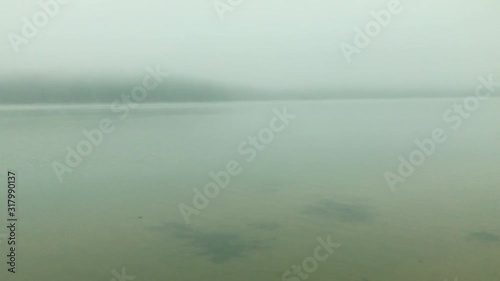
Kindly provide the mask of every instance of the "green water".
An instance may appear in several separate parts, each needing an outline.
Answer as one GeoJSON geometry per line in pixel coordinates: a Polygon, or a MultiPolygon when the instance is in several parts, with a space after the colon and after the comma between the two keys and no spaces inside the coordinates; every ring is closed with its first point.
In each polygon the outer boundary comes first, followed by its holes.
{"type": "Polygon", "coordinates": [[[328,237],[340,246],[308,276],[308,280],[374,281],[419,280],[500,280],[500,246],[500,100],[489,99],[455,131],[441,117],[457,100],[445,99],[415,100],[195,104],[159,106],[146,105],[134,110],[126,120],[117,121],[117,115],[104,108],[80,108],[60,110],[2,110],[0,121],[1,174],[0,233],[6,233],[6,171],[13,168],[18,174],[17,274],[7,273],[6,238],[1,239],[0,275],[2,280],[49,280],[54,281],[117,280],[112,271],[124,271],[135,280],[217,281],[232,280],[281,280],[286,271],[313,255],[319,239],[328,237]],[[384,177],[384,171],[397,169],[399,155],[408,155],[415,147],[415,139],[428,137],[436,127],[445,129],[449,138],[406,182],[391,191],[384,177]],[[82,130],[96,128],[103,117],[115,120],[115,128],[71,173],[65,174],[61,184],[55,174],[52,165],[54,161],[64,161],[67,145],[74,147],[83,139],[82,130]],[[192,204],[194,187],[200,189],[212,180],[208,173],[222,170],[231,159],[241,164],[242,171],[203,209],[186,224],[179,210],[179,203],[192,204]],[[250,161],[238,152],[238,144],[267,126],[274,115],[273,110],[285,107],[296,118],[250,161]]]}

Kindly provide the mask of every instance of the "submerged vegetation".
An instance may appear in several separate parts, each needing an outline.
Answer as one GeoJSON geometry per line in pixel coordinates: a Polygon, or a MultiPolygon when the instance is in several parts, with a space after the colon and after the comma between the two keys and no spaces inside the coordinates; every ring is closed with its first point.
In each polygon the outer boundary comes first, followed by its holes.
{"type": "Polygon", "coordinates": [[[370,210],[367,206],[355,204],[350,204],[346,203],[338,202],[334,200],[328,200],[324,199],[326,200],[321,200],[314,205],[309,205],[305,207],[302,211],[303,214],[313,216],[335,219],[344,222],[364,222],[373,220],[375,216],[370,210]]]}
{"type": "Polygon", "coordinates": [[[186,247],[186,251],[192,251],[189,249],[195,249],[193,254],[199,256],[207,258],[214,263],[223,263],[235,258],[242,257],[248,252],[261,248],[262,241],[253,240],[249,241],[242,238],[240,234],[229,232],[208,232],[197,230],[194,228],[185,224],[168,222],[158,226],[150,227],[149,230],[160,232],[166,234],[175,238],[183,240],[189,244],[186,247]]]}
{"type": "Polygon", "coordinates": [[[486,231],[480,231],[478,232],[473,232],[468,235],[467,238],[468,241],[475,241],[483,243],[487,243],[500,242],[500,236],[486,231]]]}

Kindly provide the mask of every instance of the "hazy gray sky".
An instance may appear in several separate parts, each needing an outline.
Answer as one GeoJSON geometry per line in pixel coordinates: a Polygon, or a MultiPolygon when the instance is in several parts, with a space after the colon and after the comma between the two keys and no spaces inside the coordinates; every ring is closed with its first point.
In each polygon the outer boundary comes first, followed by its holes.
{"type": "Polygon", "coordinates": [[[141,73],[145,66],[158,64],[177,73],[227,82],[263,87],[292,88],[321,87],[344,88],[382,88],[399,89],[414,88],[473,89],[477,76],[489,74],[500,75],[500,2],[491,0],[400,1],[404,11],[393,16],[391,21],[360,54],[354,55],[352,63],[348,64],[339,46],[342,41],[353,45],[356,27],[363,28],[372,19],[371,12],[386,9],[388,1],[364,0],[242,0],[241,4],[225,14],[225,20],[221,21],[211,0],[145,0],[139,1],[119,0],[70,0],[26,45],[21,45],[19,54],[14,52],[8,37],[9,32],[21,34],[23,16],[29,19],[41,9],[37,1],[20,1],[0,0],[0,31],[2,38],[0,45],[0,74],[7,75],[22,73],[45,73],[60,75],[87,73],[124,75],[132,73],[141,73]]]}

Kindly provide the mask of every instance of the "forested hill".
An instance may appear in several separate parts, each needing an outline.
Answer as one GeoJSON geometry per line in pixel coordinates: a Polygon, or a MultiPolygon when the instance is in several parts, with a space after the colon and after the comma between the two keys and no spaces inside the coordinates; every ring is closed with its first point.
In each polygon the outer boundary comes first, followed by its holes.
{"type": "MultiPolygon", "coordinates": [[[[414,91],[390,91],[366,89],[362,90],[308,90],[298,89],[294,91],[267,91],[257,90],[241,87],[230,87],[220,83],[193,80],[189,79],[172,79],[168,78],[155,89],[148,93],[145,103],[174,102],[212,102],[237,101],[287,100],[351,99],[407,98],[456,97],[465,97],[474,93],[430,90],[423,89],[414,91]]],[[[15,104],[65,104],[110,103],[121,99],[122,95],[130,95],[134,87],[141,85],[142,79],[116,80],[111,79],[105,80],[65,80],[34,78],[25,79],[0,79],[0,105],[15,104]]]]}
{"type": "MultiPolygon", "coordinates": [[[[142,80],[131,79],[127,81],[123,80],[76,80],[66,81],[50,79],[37,79],[22,79],[0,81],[0,104],[44,104],[51,103],[64,104],[87,103],[110,103],[121,98],[122,94],[130,96],[134,87],[141,85],[142,80]]],[[[148,92],[147,98],[144,102],[189,102],[198,101],[202,102],[211,101],[237,100],[251,98],[255,98],[249,90],[245,91],[241,89],[232,89],[216,83],[187,81],[183,79],[178,79],[173,81],[165,81],[157,86],[154,90],[148,92]]]]}

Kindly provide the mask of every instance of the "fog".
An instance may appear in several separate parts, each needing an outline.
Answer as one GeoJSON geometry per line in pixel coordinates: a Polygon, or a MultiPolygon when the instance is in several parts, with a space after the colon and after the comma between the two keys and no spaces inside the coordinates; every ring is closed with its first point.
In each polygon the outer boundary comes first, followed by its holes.
{"type": "Polygon", "coordinates": [[[392,15],[391,20],[361,53],[352,55],[352,62],[348,63],[339,45],[343,42],[353,45],[356,27],[362,29],[373,19],[371,12],[387,9],[388,1],[289,0],[285,1],[245,0],[223,13],[217,11],[212,1],[204,0],[173,1],[169,0],[123,1],[100,0],[72,1],[60,6],[60,11],[25,44],[20,44],[18,53],[14,52],[9,33],[22,34],[23,17],[30,19],[41,9],[37,1],[1,1],[0,17],[2,21],[0,32],[4,39],[0,43],[0,75],[7,78],[30,74],[63,78],[86,76],[96,77],[141,75],[147,65],[159,65],[181,76],[217,81],[229,85],[258,87],[264,89],[282,89],[377,90],[392,91],[400,95],[418,95],[414,90],[455,91],[472,90],[479,75],[500,74],[500,54],[500,38],[496,35],[500,20],[497,13],[500,3],[490,0],[468,1],[401,1],[401,13],[392,15]]]}
{"type": "Polygon", "coordinates": [[[415,1],[401,0],[212,0],[0,0],[0,141],[0,219],[0,281],[50,280],[55,281],[115,280],[182,281],[317,281],[436,281],[499,280],[500,274],[500,172],[500,39],[498,35],[500,2],[496,0],[415,1]]]}

